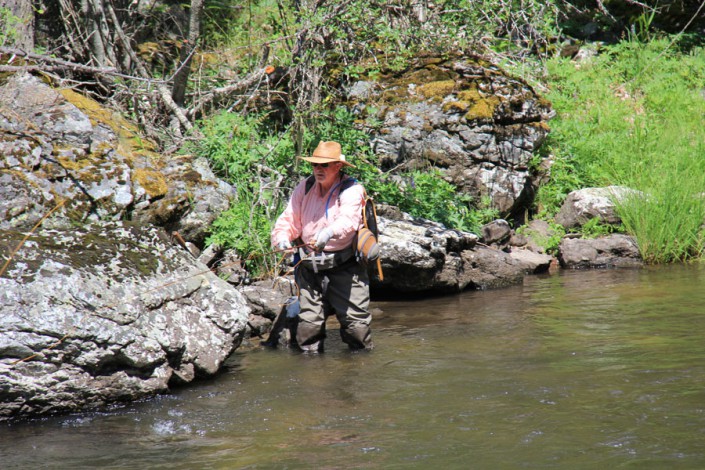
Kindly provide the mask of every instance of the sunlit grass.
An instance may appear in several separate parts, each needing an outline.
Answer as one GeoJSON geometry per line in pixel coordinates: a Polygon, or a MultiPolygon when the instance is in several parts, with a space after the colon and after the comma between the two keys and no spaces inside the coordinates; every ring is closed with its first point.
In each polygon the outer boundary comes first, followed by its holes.
{"type": "Polygon", "coordinates": [[[668,48],[670,41],[658,40],[647,44],[627,42],[612,47],[591,61],[578,65],[562,58],[548,62],[550,97],[559,116],[551,123],[553,132],[548,147],[559,162],[552,183],[539,194],[539,202],[543,204],[545,214],[555,213],[560,202],[555,196],[581,187],[617,184],[638,190],[617,205],[627,232],[635,237],[645,260],[656,263],[687,259],[702,253],[702,226],[705,219],[705,135],[705,53],[699,49],[684,55],[668,48]]]}

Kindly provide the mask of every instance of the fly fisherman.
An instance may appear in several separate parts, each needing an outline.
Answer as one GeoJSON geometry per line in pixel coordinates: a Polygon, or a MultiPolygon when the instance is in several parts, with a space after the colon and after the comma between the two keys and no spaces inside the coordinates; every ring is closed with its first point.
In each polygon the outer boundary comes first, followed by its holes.
{"type": "Polygon", "coordinates": [[[364,188],[342,171],[346,166],[355,167],[346,161],[339,143],[321,141],[310,157],[299,157],[313,164],[313,176],[303,180],[295,188],[285,210],[277,219],[271,235],[272,244],[280,250],[293,252],[301,246],[299,253],[302,260],[295,269],[295,280],[299,288],[300,313],[295,335],[297,345],[306,352],[322,352],[325,335],[325,322],[327,314],[334,312],[341,326],[340,332],[342,340],[353,350],[372,349],[369,306],[369,279],[366,267],[356,261],[352,246],[354,237],[362,222],[362,209],[364,202],[364,188]]]}

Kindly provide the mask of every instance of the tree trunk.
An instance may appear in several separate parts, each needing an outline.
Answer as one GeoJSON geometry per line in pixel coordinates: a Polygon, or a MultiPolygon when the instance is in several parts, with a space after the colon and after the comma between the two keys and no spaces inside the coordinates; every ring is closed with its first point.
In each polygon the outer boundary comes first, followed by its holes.
{"type": "Polygon", "coordinates": [[[4,20],[0,22],[0,40],[5,40],[7,46],[13,46],[26,52],[32,52],[34,48],[34,13],[32,0],[0,0],[0,19],[4,20]],[[15,18],[7,18],[8,13],[15,18]]]}
{"type": "Polygon", "coordinates": [[[180,64],[174,76],[172,92],[172,98],[175,103],[182,107],[184,107],[185,95],[189,77],[192,59],[195,52],[200,35],[200,28],[204,4],[204,0],[191,0],[188,37],[181,50],[180,59],[180,64]]]}

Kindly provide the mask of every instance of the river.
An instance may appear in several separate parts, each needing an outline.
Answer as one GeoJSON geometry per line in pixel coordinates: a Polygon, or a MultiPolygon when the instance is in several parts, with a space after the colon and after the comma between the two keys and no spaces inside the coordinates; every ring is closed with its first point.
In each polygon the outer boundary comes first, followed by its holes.
{"type": "Polygon", "coordinates": [[[98,413],[85,413],[0,426],[0,469],[87,468],[140,469],[221,469],[458,468],[496,469],[531,468],[589,469],[600,468],[705,469],[705,267],[679,265],[635,270],[566,271],[551,275],[527,277],[522,286],[432,299],[373,303],[375,350],[370,353],[349,353],[332,330],[325,355],[309,356],[282,350],[257,349],[235,353],[220,376],[157,398],[98,413]]]}

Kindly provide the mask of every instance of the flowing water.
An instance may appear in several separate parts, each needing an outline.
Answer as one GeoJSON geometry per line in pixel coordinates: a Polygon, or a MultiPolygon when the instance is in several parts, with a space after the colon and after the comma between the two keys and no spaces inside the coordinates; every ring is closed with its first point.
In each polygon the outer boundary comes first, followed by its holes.
{"type": "Polygon", "coordinates": [[[649,269],[569,272],[528,278],[519,287],[433,299],[374,303],[374,352],[349,354],[332,330],[323,356],[307,356],[283,350],[255,350],[235,353],[223,375],[148,401],[100,413],[89,413],[0,426],[0,468],[230,469],[365,468],[476,468],[480,469],[547,468],[576,469],[612,468],[705,469],[705,267],[674,266],[649,269]]]}

